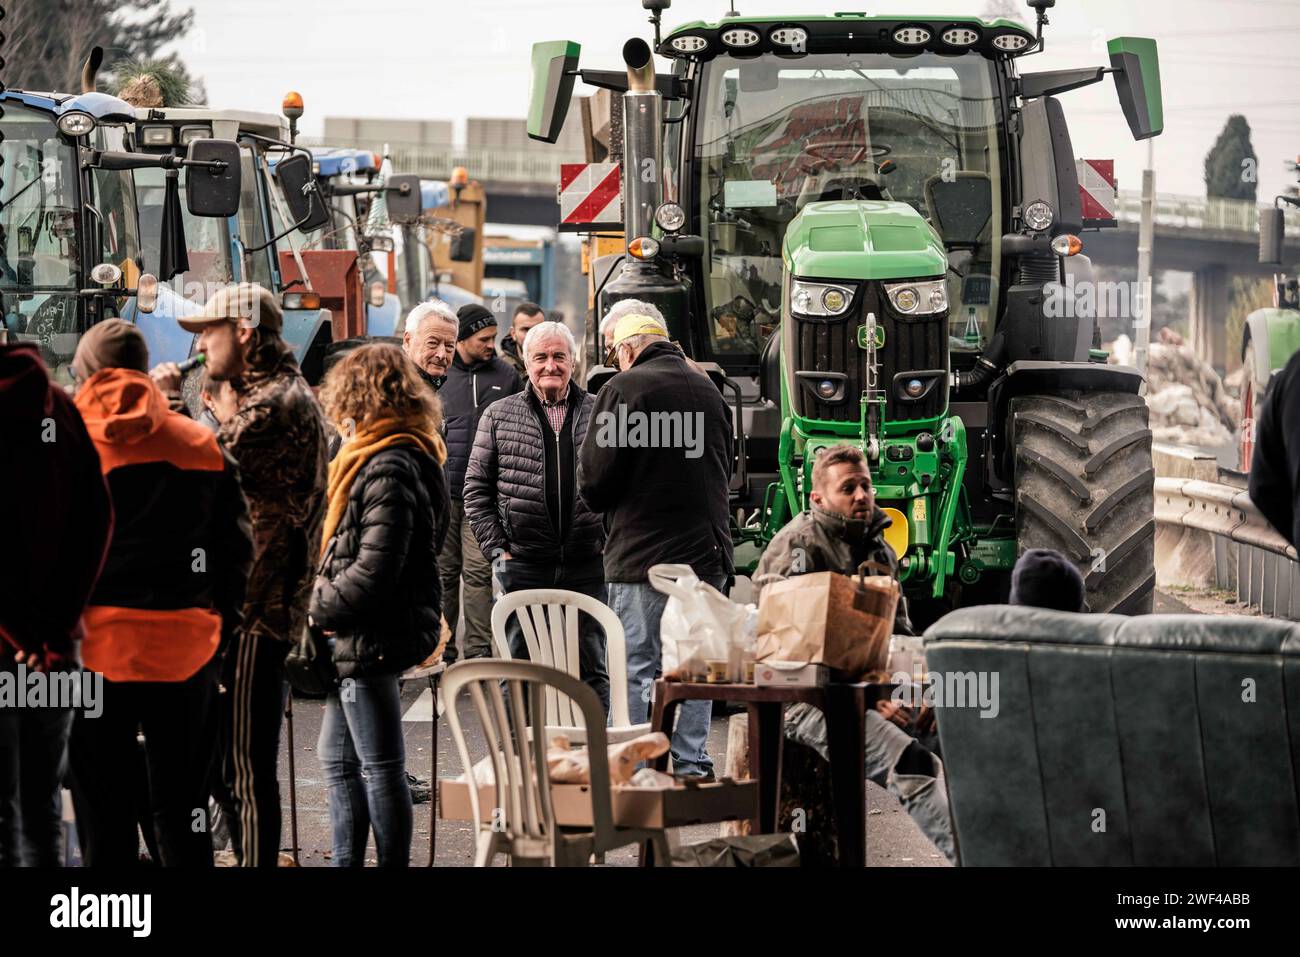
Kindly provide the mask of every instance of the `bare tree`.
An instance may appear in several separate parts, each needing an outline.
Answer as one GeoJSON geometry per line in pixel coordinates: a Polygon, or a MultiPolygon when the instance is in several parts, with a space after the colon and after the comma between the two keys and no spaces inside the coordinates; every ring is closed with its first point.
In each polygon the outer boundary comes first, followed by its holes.
{"type": "Polygon", "coordinates": [[[193,24],[193,10],[173,11],[170,0],[15,0],[6,7],[4,54],[6,84],[14,88],[45,91],[79,92],[82,65],[95,45],[105,48],[105,69],[109,69],[122,57],[146,58],[164,61],[185,72],[178,56],[156,57],[158,49],[183,37],[193,24]]]}

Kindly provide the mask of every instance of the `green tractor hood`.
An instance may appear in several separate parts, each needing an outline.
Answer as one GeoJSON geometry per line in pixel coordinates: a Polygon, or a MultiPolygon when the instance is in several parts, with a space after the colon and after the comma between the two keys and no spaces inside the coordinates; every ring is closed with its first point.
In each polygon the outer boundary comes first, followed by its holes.
{"type": "Polygon", "coordinates": [[[801,278],[876,280],[907,279],[944,276],[947,269],[947,258],[942,242],[934,230],[912,206],[901,202],[866,200],[816,202],[808,205],[790,222],[785,235],[783,257],[789,275],[801,278]]]}

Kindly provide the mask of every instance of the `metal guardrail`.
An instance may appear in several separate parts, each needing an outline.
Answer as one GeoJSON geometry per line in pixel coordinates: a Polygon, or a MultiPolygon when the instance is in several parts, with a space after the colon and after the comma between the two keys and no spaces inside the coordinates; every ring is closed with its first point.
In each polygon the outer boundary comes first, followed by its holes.
{"type": "Polygon", "coordinates": [[[1296,549],[1271,527],[1244,490],[1229,485],[1190,478],[1157,477],[1155,481],[1155,516],[1157,524],[1200,530],[1213,536],[1216,584],[1223,589],[1236,592],[1239,601],[1259,607],[1263,615],[1300,621],[1300,567],[1296,549]]]}

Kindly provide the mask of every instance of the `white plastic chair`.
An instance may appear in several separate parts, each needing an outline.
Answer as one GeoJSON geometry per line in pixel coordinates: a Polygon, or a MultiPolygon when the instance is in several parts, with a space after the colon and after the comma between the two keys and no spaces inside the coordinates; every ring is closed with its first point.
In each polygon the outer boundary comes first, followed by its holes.
{"type": "Polygon", "coordinates": [[[588,866],[594,854],[600,860],[608,850],[649,841],[654,845],[656,861],[671,862],[669,843],[663,830],[618,827],[613,823],[606,737],[599,720],[603,710],[597,694],[585,682],[558,669],[530,662],[481,658],[450,666],[443,679],[448,721],[467,776],[473,766],[457,706],[460,691],[467,688],[494,766],[496,812],[484,822],[476,785],[469,786],[471,810],[476,829],[475,866],[490,866],[497,853],[505,853],[513,865],[588,866]],[[561,828],[555,820],[546,755],[544,702],[555,697],[564,697],[589,725],[590,790],[593,823],[591,829],[561,828]]]}
{"type": "MultiPolygon", "coordinates": [[[[615,744],[649,732],[651,723],[630,724],[627,695],[627,660],[624,630],[616,614],[605,604],[590,596],[562,589],[527,589],[504,594],[494,602],[491,619],[494,644],[499,658],[512,659],[506,628],[511,613],[517,616],[531,661],[561,670],[580,679],[579,638],[579,612],[593,617],[604,632],[606,643],[606,666],[610,688],[610,721],[605,730],[606,739],[615,744]]],[[[566,734],[575,744],[586,740],[582,713],[572,702],[546,689],[547,740],[556,733],[566,734]]]]}

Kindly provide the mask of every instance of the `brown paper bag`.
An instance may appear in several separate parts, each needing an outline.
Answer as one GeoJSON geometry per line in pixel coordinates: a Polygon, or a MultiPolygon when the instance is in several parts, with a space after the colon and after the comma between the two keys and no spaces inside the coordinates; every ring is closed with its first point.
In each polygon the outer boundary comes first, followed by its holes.
{"type": "Polygon", "coordinates": [[[864,575],[861,568],[857,579],[830,571],[802,575],[764,587],[759,606],[757,660],[786,660],[825,665],[853,681],[870,671],[884,670],[888,660],[889,643],[901,590],[898,581],[889,575],[864,575]]]}

